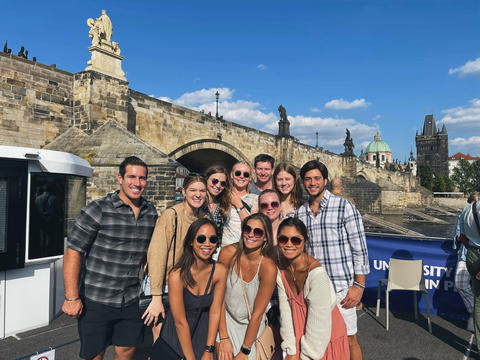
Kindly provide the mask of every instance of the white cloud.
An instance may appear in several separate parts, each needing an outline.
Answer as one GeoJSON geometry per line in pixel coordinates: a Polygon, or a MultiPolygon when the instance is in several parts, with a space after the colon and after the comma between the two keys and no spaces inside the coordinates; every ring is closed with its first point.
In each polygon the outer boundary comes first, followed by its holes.
{"type": "Polygon", "coordinates": [[[182,106],[189,107],[194,107],[204,103],[211,102],[215,103],[216,99],[215,94],[218,91],[220,95],[220,100],[224,101],[232,98],[234,90],[227,88],[211,88],[209,89],[203,89],[181,95],[178,99],[174,100],[174,103],[182,106]]]}
{"type": "Polygon", "coordinates": [[[373,120],[377,120],[381,118],[381,115],[378,114],[376,115],[371,119],[373,120]]]}
{"type": "Polygon", "coordinates": [[[473,76],[480,76],[480,58],[478,58],[472,61],[468,61],[463,65],[459,67],[451,69],[449,69],[449,75],[452,75],[458,73],[459,78],[460,77],[473,76]]]}
{"type": "Polygon", "coordinates": [[[460,106],[448,109],[442,111],[445,115],[441,121],[447,125],[447,131],[453,130],[456,131],[467,131],[470,133],[473,131],[480,131],[480,98],[475,98],[470,101],[468,106],[460,106]]]}
{"type": "Polygon", "coordinates": [[[269,69],[267,68],[269,67],[264,64],[260,64],[256,66],[258,67],[257,68],[260,70],[264,70],[269,69]]]}
{"type": "Polygon", "coordinates": [[[342,98],[340,99],[335,99],[327,102],[324,106],[329,109],[340,110],[347,110],[351,109],[360,108],[366,109],[370,104],[363,98],[361,99],[357,99],[350,102],[342,98]]]}
{"type": "Polygon", "coordinates": [[[311,108],[310,111],[314,113],[319,113],[323,111],[319,108],[311,108]]]}
{"type": "Polygon", "coordinates": [[[157,97],[158,100],[163,100],[161,101],[170,102],[171,104],[172,100],[172,99],[168,97],[164,97],[160,96],[162,97],[157,97]]]}
{"type": "Polygon", "coordinates": [[[472,136],[469,138],[464,138],[460,137],[453,139],[449,141],[450,145],[454,146],[456,150],[456,151],[460,151],[466,153],[468,152],[474,155],[480,153],[480,136],[472,136]]]}

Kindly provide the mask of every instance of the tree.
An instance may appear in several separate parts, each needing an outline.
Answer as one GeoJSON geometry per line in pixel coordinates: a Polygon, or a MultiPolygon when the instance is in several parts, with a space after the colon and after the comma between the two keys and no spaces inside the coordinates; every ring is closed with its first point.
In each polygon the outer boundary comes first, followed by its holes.
{"type": "Polygon", "coordinates": [[[419,168],[420,183],[421,185],[430,190],[432,190],[433,186],[433,177],[432,172],[429,166],[425,165],[424,165],[419,168]]]}
{"type": "Polygon", "coordinates": [[[455,185],[451,178],[447,177],[445,177],[445,181],[446,189],[447,192],[453,192],[455,189],[455,185]]]}
{"type": "Polygon", "coordinates": [[[445,178],[443,175],[439,174],[435,174],[433,182],[433,191],[438,192],[445,192],[446,190],[446,185],[445,178]]]}
{"type": "MultiPolygon", "coordinates": [[[[461,159],[458,164],[453,170],[452,179],[459,190],[466,194],[474,189],[476,184],[476,180],[474,177],[474,168],[473,164],[470,164],[467,160],[461,159]]],[[[480,169],[480,165],[479,161],[475,161],[475,169],[480,169]]]]}

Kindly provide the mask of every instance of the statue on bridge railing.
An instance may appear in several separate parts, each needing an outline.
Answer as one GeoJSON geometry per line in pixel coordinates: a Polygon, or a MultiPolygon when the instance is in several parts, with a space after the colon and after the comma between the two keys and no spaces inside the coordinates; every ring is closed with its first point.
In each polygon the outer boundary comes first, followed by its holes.
{"type": "Polygon", "coordinates": [[[349,129],[346,129],[346,137],[344,143],[344,148],[345,150],[343,154],[342,152],[342,156],[355,156],[354,151],[353,153],[354,146],[353,139],[352,141],[351,135],[349,129]]]}
{"type": "Polygon", "coordinates": [[[110,19],[105,10],[102,10],[102,14],[99,18],[95,19],[91,18],[87,19],[87,24],[90,28],[89,32],[89,36],[92,40],[92,46],[98,46],[110,51],[120,56],[120,50],[118,47],[118,43],[111,41],[113,33],[113,28],[112,23],[110,19]]]}
{"type": "Polygon", "coordinates": [[[290,123],[287,117],[286,108],[281,105],[279,105],[278,110],[280,115],[279,128],[278,136],[283,137],[290,137],[290,133],[289,128],[290,123]]]}

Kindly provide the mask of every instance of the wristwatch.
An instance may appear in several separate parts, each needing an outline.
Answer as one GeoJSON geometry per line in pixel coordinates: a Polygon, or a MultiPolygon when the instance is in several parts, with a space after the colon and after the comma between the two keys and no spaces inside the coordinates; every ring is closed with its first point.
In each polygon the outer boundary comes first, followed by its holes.
{"type": "Polygon", "coordinates": [[[238,208],[236,208],[236,212],[238,213],[242,212],[240,211],[245,208],[242,204],[242,207],[238,208]]]}
{"type": "Polygon", "coordinates": [[[212,345],[206,345],[204,349],[205,351],[210,353],[214,353],[215,349],[216,348],[212,345]]]}
{"type": "Polygon", "coordinates": [[[250,354],[251,350],[252,349],[246,348],[248,347],[241,346],[240,350],[243,354],[248,355],[250,354]]]}

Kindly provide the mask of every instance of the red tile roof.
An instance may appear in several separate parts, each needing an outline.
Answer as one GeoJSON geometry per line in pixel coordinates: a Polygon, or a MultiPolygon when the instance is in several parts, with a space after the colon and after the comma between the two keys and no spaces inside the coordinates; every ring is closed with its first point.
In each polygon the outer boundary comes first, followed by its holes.
{"type": "Polygon", "coordinates": [[[448,158],[450,160],[462,160],[460,159],[469,160],[480,160],[480,157],[475,157],[471,156],[468,152],[466,155],[460,152],[457,153],[453,155],[448,158]]]}

